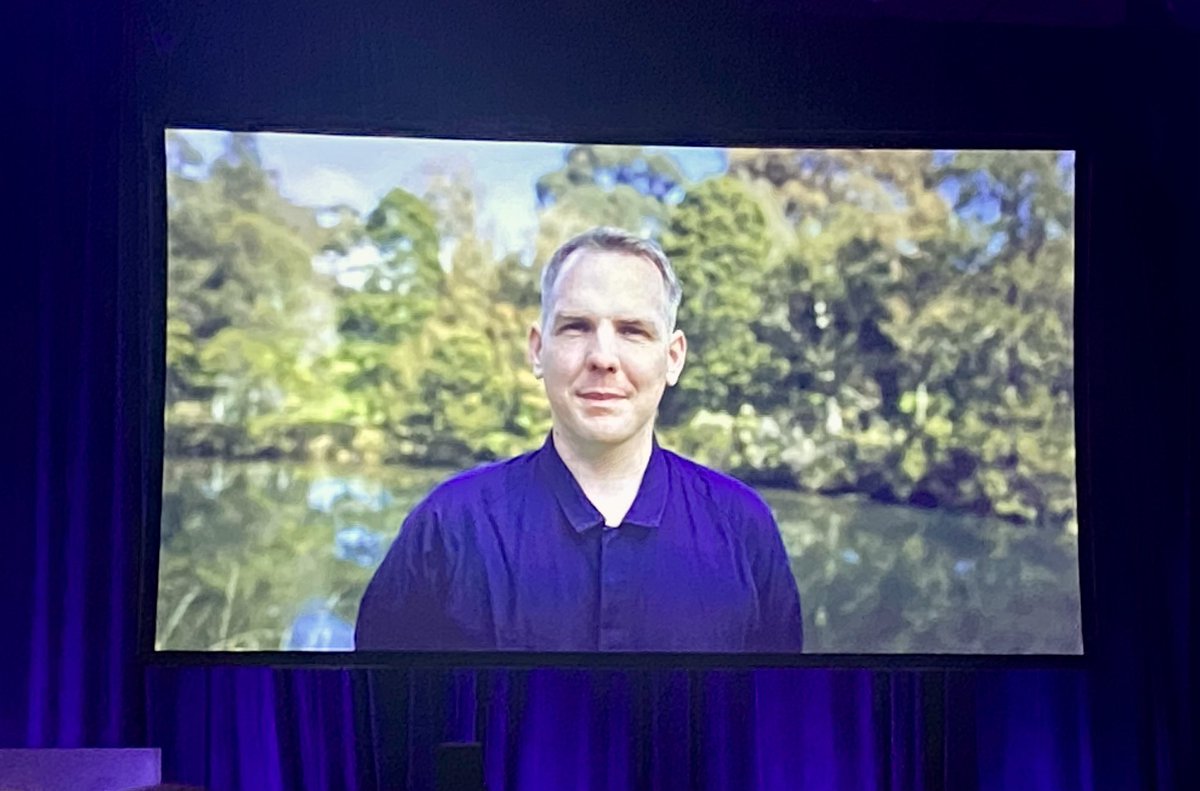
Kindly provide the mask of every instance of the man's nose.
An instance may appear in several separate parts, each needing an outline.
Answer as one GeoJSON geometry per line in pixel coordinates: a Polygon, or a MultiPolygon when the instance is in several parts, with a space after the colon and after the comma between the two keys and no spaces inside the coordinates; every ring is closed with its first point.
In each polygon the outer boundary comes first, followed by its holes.
{"type": "Polygon", "coordinates": [[[614,329],[601,325],[592,337],[592,341],[588,350],[588,365],[590,370],[616,372],[618,365],[618,359],[616,351],[616,339],[614,329]]]}

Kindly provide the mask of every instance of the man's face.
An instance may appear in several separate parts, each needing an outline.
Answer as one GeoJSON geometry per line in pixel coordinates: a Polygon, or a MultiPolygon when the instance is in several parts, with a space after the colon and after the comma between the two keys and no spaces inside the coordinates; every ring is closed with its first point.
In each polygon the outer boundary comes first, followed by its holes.
{"type": "Polygon", "coordinates": [[[637,255],[614,251],[578,250],[568,258],[559,274],[545,327],[532,326],[529,338],[529,356],[535,372],[544,379],[555,427],[578,451],[595,452],[618,446],[652,430],[654,417],[666,386],[677,383],[686,356],[686,340],[681,331],[668,332],[665,313],[665,285],[655,264],[637,255]]]}

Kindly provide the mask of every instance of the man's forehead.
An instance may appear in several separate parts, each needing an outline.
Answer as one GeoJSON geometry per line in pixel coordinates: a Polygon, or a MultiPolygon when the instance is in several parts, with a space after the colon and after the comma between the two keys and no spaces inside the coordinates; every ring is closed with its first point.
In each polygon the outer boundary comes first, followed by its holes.
{"type": "Polygon", "coordinates": [[[665,289],[656,288],[653,281],[610,280],[602,278],[564,280],[554,290],[552,313],[585,313],[612,316],[620,314],[640,315],[660,313],[665,303],[665,289]]]}
{"type": "Polygon", "coordinates": [[[666,318],[666,287],[661,274],[654,262],[635,252],[587,249],[573,252],[566,260],[552,289],[553,296],[549,315],[552,324],[567,315],[585,318],[663,323],[666,318]]]}
{"type": "Polygon", "coordinates": [[[578,294],[593,302],[598,290],[606,300],[644,301],[653,302],[665,297],[666,289],[661,274],[654,263],[637,254],[620,251],[577,251],[568,258],[553,287],[555,302],[567,302],[572,295],[578,294]],[[580,252],[589,254],[577,258],[580,252]]]}
{"type": "Polygon", "coordinates": [[[558,277],[560,283],[583,263],[595,264],[597,273],[618,273],[627,274],[633,272],[652,275],[661,279],[661,273],[655,263],[645,256],[634,251],[598,249],[585,247],[574,251],[564,261],[558,277]]]}

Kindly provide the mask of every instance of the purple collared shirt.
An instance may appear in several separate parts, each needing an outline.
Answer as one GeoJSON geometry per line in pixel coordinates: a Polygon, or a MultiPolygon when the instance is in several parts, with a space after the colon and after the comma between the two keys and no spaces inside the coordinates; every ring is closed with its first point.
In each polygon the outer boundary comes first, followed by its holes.
{"type": "Polygon", "coordinates": [[[619,528],[608,528],[548,439],[540,450],[463,473],[437,487],[410,514],[362,598],[355,643],[359,650],[472,651],[530,651],[799,652],[803,644],[799,596],[777,525],[766,503],[747,485],[660,448],[656,441],[637,496],[619,528]]]}

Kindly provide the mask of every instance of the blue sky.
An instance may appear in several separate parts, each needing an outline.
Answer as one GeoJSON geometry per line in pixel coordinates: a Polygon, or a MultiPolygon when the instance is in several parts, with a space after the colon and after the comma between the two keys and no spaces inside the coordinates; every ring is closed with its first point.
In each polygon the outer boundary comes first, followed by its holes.
{"type": "MultiPolygon", "coordinates": [[[[474,175],[481,227],[492,229],[493,240],[503,252],[525,250],[534,237],[537,222],[535,184],[540,176],[560,168],[572,144],[554,143],[494,142],[280,133],[258,133],[258,147],[266,168],[277,171],[281,193],[298,204],[316,206],[345,203],[363,212],[369,211],[386,192],[398,186],[420,194],[430,168],[467,169],[474,175]]],[[[657,147],[647,149],[670,154],[692,181],[725,172],[728,158],[725,149],[693,147],[657,147]]],[[[227,132],[190,130],[181,133],[209,162],[224,149],[227,132]]]]}

